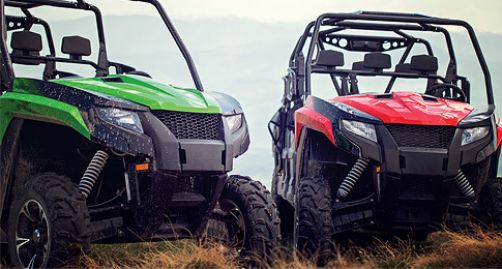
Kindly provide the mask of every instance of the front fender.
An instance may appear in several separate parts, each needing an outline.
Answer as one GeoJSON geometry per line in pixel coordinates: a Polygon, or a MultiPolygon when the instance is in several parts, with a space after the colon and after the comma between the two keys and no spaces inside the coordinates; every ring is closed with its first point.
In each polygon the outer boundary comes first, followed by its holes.
{"type": "Polygon", "coordinates": [[[91,133],[81,115],[80,110],[76,107],[69,104],[46,97],[32,94],[11,92],[8,92],[0,97],[0,139],[2,140],[11,121],[14,117],[42,121],[65,125],[73,129],[80,134],[88,139],[91,139],[91,133]]]}
{"type": "Polygon", "coordinates": [[[319,132],[325,135],[328,140],[334,145],[336,144],[335,138],[333,134],[332,124],[331,120],[326,117],[320,113],[308,107],[302,107],[295,112],[295,122],[296,142],[297,146],[303,128],[308,128],[319,132]]]}
{"type": "Polygon", "coordinates": [[[55,83],[27,78],[15,78],[13,85],[13,91],[6,93],[0,97],[0,120],[5,121],[0,123],[0,135],[4,135],[9,122],[14,117],[56,123],[70,127],[86,138],[94,142],[121,152],[153,156],[153,146],[150,138],[143,134],[136,133],[110,124],[99,119],[95,114],[95,107],[112,107],[140,112],[148,112],[148,108],[128,101],[98,93],[94,93],[55,83]]]}

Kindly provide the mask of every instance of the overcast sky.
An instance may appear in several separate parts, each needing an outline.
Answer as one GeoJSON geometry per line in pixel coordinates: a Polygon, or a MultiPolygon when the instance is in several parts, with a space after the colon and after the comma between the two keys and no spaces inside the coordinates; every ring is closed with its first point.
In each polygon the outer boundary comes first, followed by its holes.
{"type": "MultiPolygon", "coordinates": [[[[331,0],[160,0],[170,15],[174,17],[195,19],[200,18],[227,17],[234,17],[245,18],[262,22],[296,22],[305,23],[313,19],[322,12],[349,12],[361,10],[395,11],[421,13],[429,15],[468,20],[477,30],[498,33],[502,33],[502,17],[499,13],[502,9],[502,0],[444,0],[440,1],[436,0],[331,0]]],[[[123,15],[128,14],[153,14],[153,10],[147,7],[142,3],[126,3],[122,0],[88,0],[89,2],[97,4],[105,14],[123,15]]],[[[74,18],[75,14],[68,15],[74,18]]],[[[66,16],[60,19],[68,19],[66,16]]]]}
{"type": "MultiPolygon", "coordinates": [[[[314,19],[320,14],[326,12],[350,12],[362,10],[407,12],[420,13],[433,16],[467,20],[479,31],[502,34],[502,17],[500,13],[502,9],[502,1],[498,0],[362,0],[160,0],[170,16],[177,18],[190,19],[232,17],[244,18],[261,22],[296,22],[304,24],[314,19]]],[[[126,0],[86,0],[101,8],[105,15],[113,15],[144,14],[155,15],[154,9],[143,3],[130,2],[126,0]]],[[[67,12],[63,15],[58,15],[59,19],[65,20],[71,18],[88,15],[82,12],[67,12]]]]}

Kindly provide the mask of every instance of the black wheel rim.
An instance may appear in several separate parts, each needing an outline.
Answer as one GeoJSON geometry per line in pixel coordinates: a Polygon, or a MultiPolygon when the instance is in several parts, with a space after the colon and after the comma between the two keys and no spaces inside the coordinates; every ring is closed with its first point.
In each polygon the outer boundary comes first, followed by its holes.
{"type": "Polygon", "coordinates": [[[38,268],[45,267],[46,265],[49,250],[50,248],[49,243],[50,228],[46,212],[40,203],[34,200],[27,200],[21,208],[18,214],[15,237],[16,251],[17,257],[21,265],[25,268],[38,268]]]}
{"type": "Polygon", "coordinates": [[[228,200],[220,201],[220,202],[224,207],[227,214],[225,221],[227,225],[229,236],[229,240],[228,244],[233,247],[238,248],[239,250],[243,248],[247,238],[246,227],[244,217],[241,211],[237,205],[232,201],[228,200]]]}

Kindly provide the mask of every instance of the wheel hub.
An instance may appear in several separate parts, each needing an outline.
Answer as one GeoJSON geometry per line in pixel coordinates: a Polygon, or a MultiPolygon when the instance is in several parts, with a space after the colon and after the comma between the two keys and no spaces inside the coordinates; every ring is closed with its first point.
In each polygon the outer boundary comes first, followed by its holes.
{"type": "Polygon", "coordinates": [[[37,268],[44,267],[47,261],[49,246],[49,224],[45,210],[39,202],[35,200],[28,200],[22,207],[18,215],[16,230],[16,253],[21,264],[26,268],[37,268]]]}
{"type": "Polygon", "coordinates": [[[243,215],[239,208],[233,201],[229,200],[222,200],[219,204],[223,204],[226,209],[227,215],[225,221],[226,221],[229,235],[229,243],[230,245],[239,249],[243,247],[244,242],[247,240],[246,227],[243,215]]]}
{"type": "Polygon", "coordinates": [[[35,243],[40,243],[41,241],[42,235],[40,230],[38,229],[36,229],[33,231],[32,240],[35,243]]]}

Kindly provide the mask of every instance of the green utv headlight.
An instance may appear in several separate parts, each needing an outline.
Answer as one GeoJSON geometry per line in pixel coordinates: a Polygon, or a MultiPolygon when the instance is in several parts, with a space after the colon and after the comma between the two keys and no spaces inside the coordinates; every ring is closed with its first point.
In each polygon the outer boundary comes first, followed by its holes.
{"type": "Polygon", "coordinates": [[[342,128],[347,131],[352,133],[358,136],[369,140],[375,142],[377,142],[377,138],[376,131],[374,125],[357,121],[346,120],[342,120],[342,128]]]}
{"type": "Polygon", "coordinates": [[[140,118],[136,112],[114,108],[96,108],[98,117],[107,122],[116,125],[136,132],[143,133],[143,130],[140,118]]]}
{"type": "Polygon", "coordinates": [[[470,128],[466,129],[463,131],[461,144],[462,146],[470,144],[479,140],[487,136],[489,133],[490,128],[486,126],[482,126],[484,127],[478,127],[470,128]]]}
{"type": "Polygon", "coordinates": [[[224,117],[232,133],[233,133],[240,129],[243,123],[242,116],[242,114],[236,114],[238,115],[224,116],[224,117]]]}

